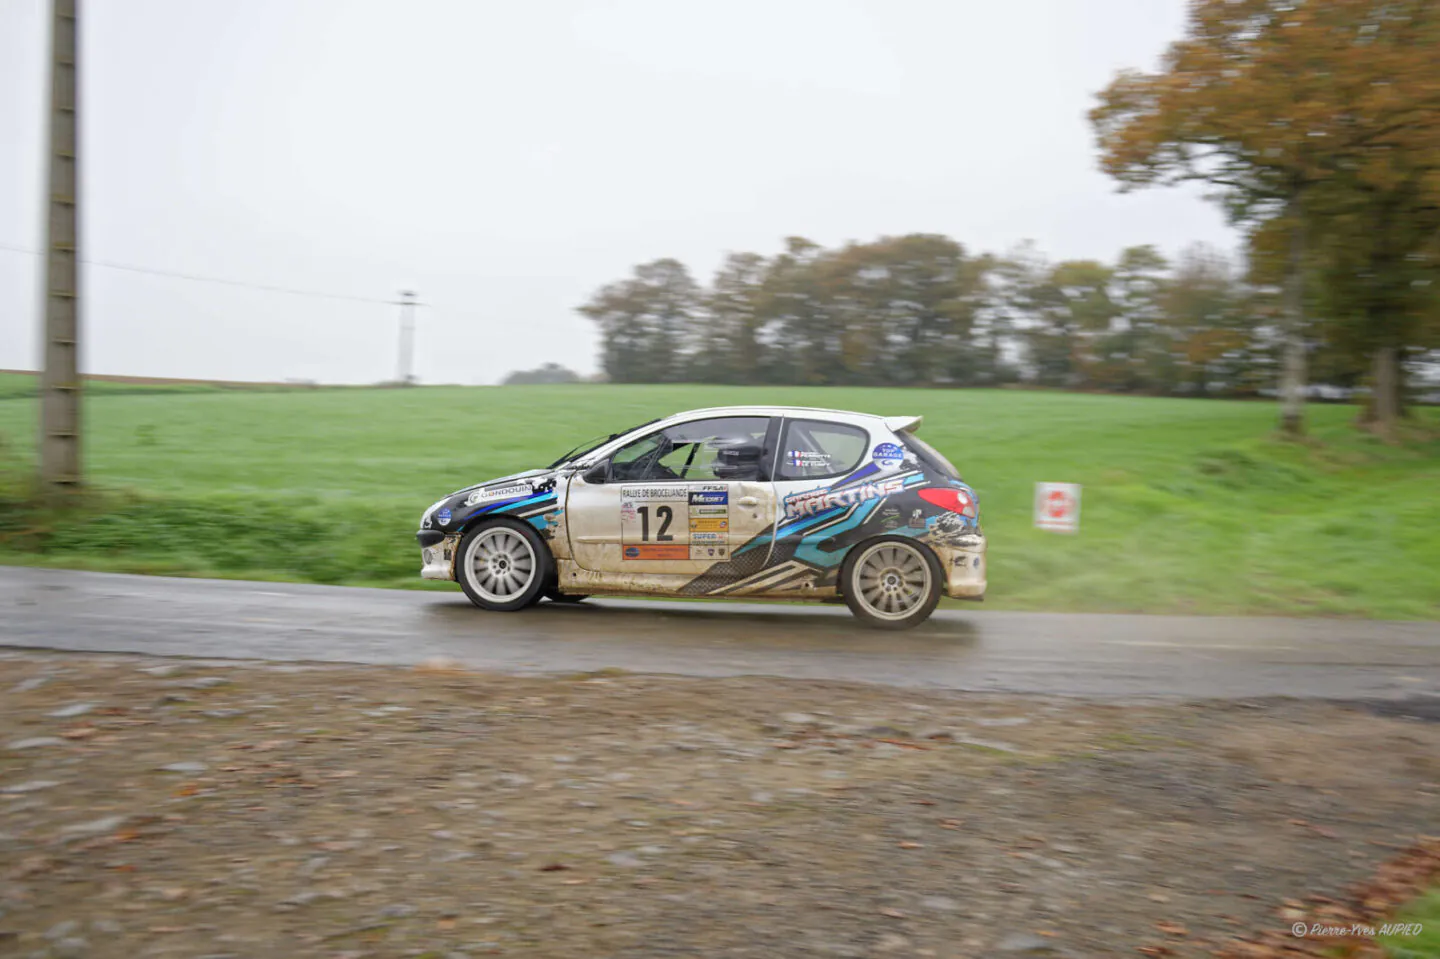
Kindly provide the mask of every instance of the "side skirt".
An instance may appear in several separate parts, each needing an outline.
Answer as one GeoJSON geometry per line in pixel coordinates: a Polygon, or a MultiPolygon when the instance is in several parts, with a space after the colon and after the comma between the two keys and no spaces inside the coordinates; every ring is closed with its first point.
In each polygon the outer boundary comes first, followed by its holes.
{"type": "Polygon", "coordinates": [[[586,570],[569,560],[556,558],[558,587],[561,592],[582,595],[671,596],[688,599],[768,599],[798,601],[830,599],[838,595],[835,585],[818,585],[825,572],[799,564],[783,564],[763,571],[738,582],[725,584],[703,594],[681,593],[682,588],[696,578],[696,574],[616,573],[586,570]]]}

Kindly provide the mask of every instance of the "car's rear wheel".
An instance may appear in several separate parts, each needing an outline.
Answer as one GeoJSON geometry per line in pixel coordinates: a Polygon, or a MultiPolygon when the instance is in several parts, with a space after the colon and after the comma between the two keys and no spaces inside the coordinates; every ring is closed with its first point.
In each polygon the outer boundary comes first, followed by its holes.
{"type": "Polygon", "coordinates": [[[846,560],[841,579],[845,601],[855,616],[869,626],[887,629],[906,629],[917,625],[929,617],[938,603],[942,590],[942,571],[934,554],[923,545],[902,537],[883,537],[867,541],[854,548],[846,560]]]}
{"type": "Polygon", "coordinates": [[[506,519],[496,519],[469,531],[462,540],[457,568],[457,578],[466,594],[476,606],[490,611],[514,611],[536,603],[553,573],[553,560],[543,541],[528,524],[506,519]]]}

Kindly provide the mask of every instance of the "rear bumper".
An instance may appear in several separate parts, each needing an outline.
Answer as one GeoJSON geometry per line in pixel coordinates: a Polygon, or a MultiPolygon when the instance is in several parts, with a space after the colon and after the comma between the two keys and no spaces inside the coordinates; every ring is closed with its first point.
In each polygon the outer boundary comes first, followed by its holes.
{"type": "Polygon", "coordinates": [[[454,562],[458,549],[460,536],[456,535],[442,535],[438,541],[424,534],[435,532],[426,530],[417,534],[417,539],[423,535],[421,552],[422,566],[420,574],[422,579],[449,581],[454,580],[454,562]],[[432,545],[423,545],[426,539],[433,540],[432,545]]]}
{"type": "Polygon", "coordinates": [[[945,572],[944,594],[952,598],[978,601],[983,599],[987,586],[986,540],[982,533],[969,533],[946,544],[933,544],[945,572]]]}

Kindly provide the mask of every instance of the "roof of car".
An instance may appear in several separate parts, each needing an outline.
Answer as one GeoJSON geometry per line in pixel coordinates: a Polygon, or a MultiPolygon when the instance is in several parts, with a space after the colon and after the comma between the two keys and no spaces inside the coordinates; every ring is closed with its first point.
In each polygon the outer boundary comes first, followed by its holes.
{"type": "Polygon", "coordinates": [[[677,413],[660,421],[667,423],[717,415],[744,415],[785,416],[797,413],[824,416],[835,416],[879,421],[887,428],[894,432],[912,432],[918,429],[923,421],[923,416],[888,416],[844,410],[793,406],[732,406],[726,407],[704,408],[677,413]]]}
{"type": "Polygon", "coordinates": [[[673,414],[668,419],[687,417],[698,414],[753,414],[772,415],[804,412],[802,413],[839,414],[849,416],[858,416],[879,419],[885,418],[875,414],[846,410],[797,406],[767,406],[751,405],[749,406],[736,406],[705,408],[684,411],[673,414]]]}

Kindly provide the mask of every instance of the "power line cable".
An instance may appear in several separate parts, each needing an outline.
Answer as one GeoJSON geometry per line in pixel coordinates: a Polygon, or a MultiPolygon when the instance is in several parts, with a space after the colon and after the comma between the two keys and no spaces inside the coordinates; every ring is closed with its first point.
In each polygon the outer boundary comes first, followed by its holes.
{"type": "MultiPolygon", "coordinates": [[[[81,263],[115,270],[244,288],[293,295],[385,305],[394,305],[397,301],[393,300],[276,286],[237,280],[170,271],[100,260],[82,259],[81,263]]],[[[38,256],[40,251],[0,242],[0,249],[23,254],[38,256]]]]}

